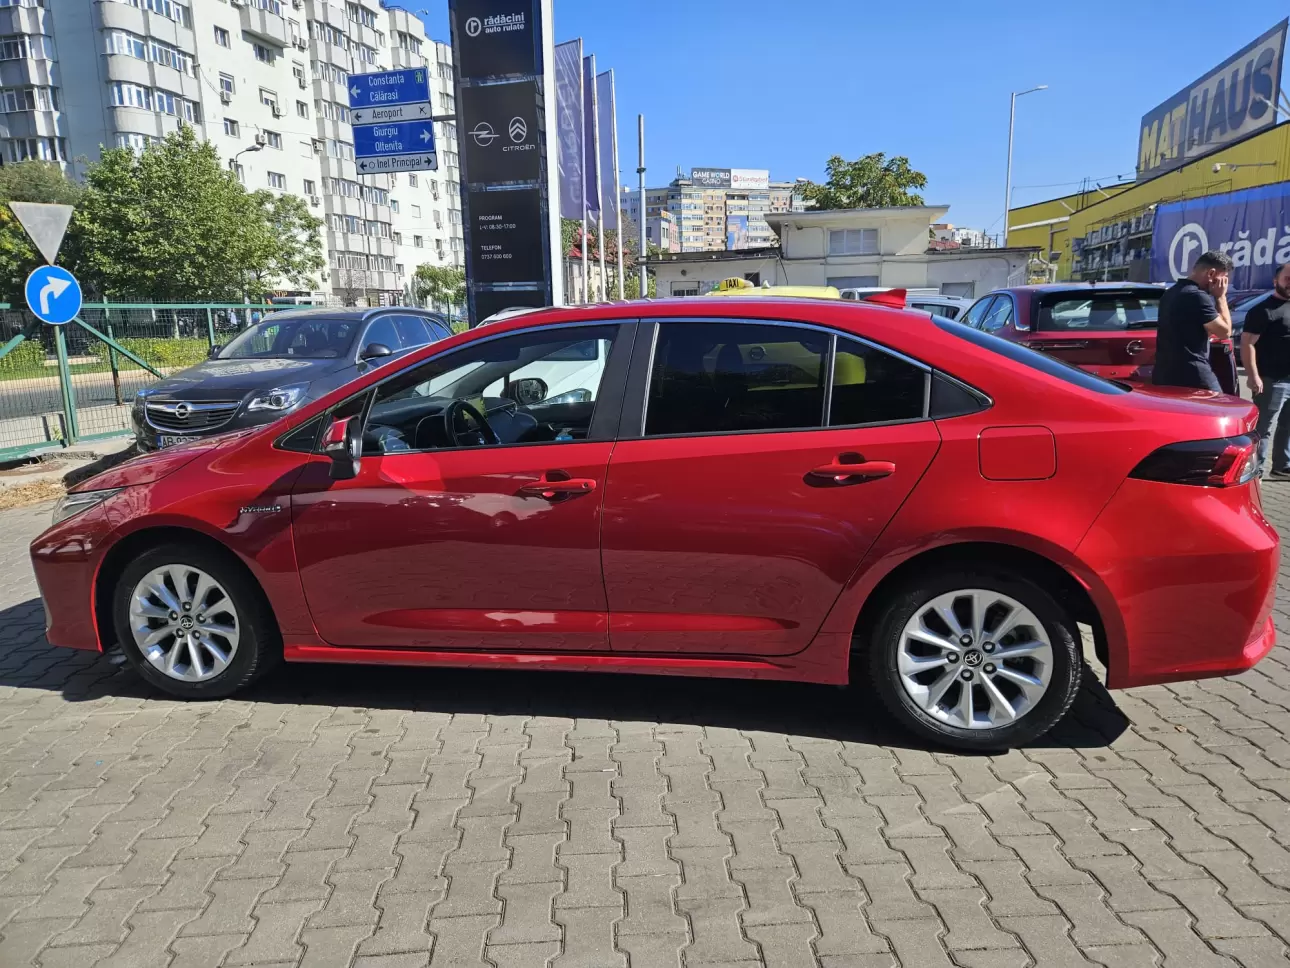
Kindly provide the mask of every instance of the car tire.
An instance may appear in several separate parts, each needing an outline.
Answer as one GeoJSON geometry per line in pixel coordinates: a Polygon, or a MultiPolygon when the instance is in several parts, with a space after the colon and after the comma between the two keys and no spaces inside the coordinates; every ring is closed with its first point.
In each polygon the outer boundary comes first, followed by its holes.
{"type": "Polygon", "coordinates": [[[1078,627],[1064,608],[1043,587],[1009,568],[992,567],[981,570],[956,568],[934,571],[898,587],[886,602],[868,644],[870,682],[889,711],[910,731],[935,743],[965,751],[993,751],[1025,745],[1045,734],[1066,715],[1078,691],[1083,668],[1078,627]],[[996,644],[990,635],[1005,632],[996,644]],[[971,695],[965,698],[962,691],[970,685],[971,695]]]}
{"type": "Polygon", "coordinates": [[[148,549],[126,565],[113,594],[113,620],[121,650],[142,678],[163,691],[183,699],[216,699],[234,695],[280,661],[282,648],[276,621],[261,589],[232,555],[202,546],[171,543],[148,549]]]}

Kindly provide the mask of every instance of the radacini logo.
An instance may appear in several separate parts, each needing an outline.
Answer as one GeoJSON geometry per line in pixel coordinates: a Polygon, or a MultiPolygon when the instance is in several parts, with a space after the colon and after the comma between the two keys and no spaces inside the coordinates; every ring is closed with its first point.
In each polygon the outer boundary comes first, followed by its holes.
{"type": "Polygon", "coordinates": [[[1199,223],[1189,222],[1181,227],[1172,239],[1169,250],[1169,268],[1175,278],[1181,278],[1188,275],[1198,256],[1210,249],[1206,232],[1199,223]]]}
{"type": "Polygon", "coordinates": [[[466,32],[471,37],[477,37],[481,33],[488,35],[493,35],[505,32],[520,31],[526,29],[526,15],[522,12],[511,14],[499,14],[486,17],[481,20],[475,17],[470,18],[466,23],[466,32]]]}

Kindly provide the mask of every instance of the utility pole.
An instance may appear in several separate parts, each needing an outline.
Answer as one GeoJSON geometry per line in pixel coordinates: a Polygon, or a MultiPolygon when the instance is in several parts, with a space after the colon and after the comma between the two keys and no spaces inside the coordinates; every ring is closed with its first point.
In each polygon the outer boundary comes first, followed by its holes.
{"type": "Polygon", "coordinates": [[[647,246],[647,233],[646,224],[647,210],[646,206],[645,157],[644,137],[645,131],[644,117],[642,113],[638,117],[638,166],[637,171],[639,179],[639,242],[638,257],[639,279],[639,298],[648,297],[646,258],[647,246]]]}

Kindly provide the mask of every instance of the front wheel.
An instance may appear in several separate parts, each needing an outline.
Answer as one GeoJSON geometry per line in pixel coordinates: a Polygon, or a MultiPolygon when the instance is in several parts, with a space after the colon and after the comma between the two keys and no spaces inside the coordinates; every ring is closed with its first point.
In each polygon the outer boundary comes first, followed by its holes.
{"type": "Polygon", "coordinates": [[[276,625],[262,595],[248,574],[225,555],[205,548],[171,544],[149,549],[132,561],[123,571],[114,596],[114,620],[119,642],[128,660],[144,679],[166,692],[182,698],[224,698],[241,689],[268,668],[280,653],[276,625]]]}
{"type": "Polygon", "coordinates": [[[966,750],[994,750],[1026,744],[1043,735],[1065,716],[1079,688],[1081,665],[1077,626],[1051,595],[1036,583],[1008,569],[992,568],[981,572],[957,569],[934,572],[900,588],[894,593],[870,643],[870,674],[874,688],[897,719],[914,732],[939,743],[966,750]]]}

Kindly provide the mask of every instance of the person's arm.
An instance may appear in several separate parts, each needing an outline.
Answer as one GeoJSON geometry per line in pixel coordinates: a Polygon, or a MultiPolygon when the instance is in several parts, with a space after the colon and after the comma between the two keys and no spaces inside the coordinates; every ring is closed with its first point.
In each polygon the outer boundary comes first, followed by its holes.
{"type": "Polygon", "coordinates": [[[1233,329],[1230,313],[1226,298],[1229,282],[1228,276],[1221,276],[1218,284],[1217,292],[1213,294],[1217,317],[1204,325],[1210,335],[1222,339],[1231,337],[1233,329]]]}
{"type": "Polygon", "coordinates": [[[1257,395],[1263,393],[1263,382],[1257,366],[1256,345],[1259,339],[1258,334],[1251,333],[1247,330],[1243,333],[1241,350],[1242,362],[1247,374],[1247,385],[1253,394],[1257,395]]]}

